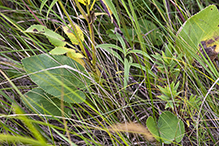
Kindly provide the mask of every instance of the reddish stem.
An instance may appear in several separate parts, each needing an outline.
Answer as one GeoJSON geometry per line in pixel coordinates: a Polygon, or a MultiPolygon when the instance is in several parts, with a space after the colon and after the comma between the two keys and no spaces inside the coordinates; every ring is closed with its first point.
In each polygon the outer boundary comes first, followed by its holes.
{"type": "Polygon", "coordinates": [[[24,1],[25,0],[22,0],[25,5],[35,18],[41,25],[45,26],[42,22],[33,12],[24,1]]]}

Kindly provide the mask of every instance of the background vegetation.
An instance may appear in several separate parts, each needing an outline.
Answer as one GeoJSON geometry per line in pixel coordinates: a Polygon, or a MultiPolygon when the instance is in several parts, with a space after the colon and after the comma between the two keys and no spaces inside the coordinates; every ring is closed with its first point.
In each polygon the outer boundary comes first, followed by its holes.
{"type": "MultiPolygon", "coordinates": [[[[178,46],[183,42],[176,43],[180,28],[190,17],[213,3],[218,8],[218,2],[213,0],[192,0],[188,1],[168,0],[119,0],[112,1],[108,0],[90,1],[59,0],[0,0],[0,82],[0,145],[7,145],[85,145],[159,145],[163,144],[176,145],[217,145],[219,140],[218,121],[219,112],[218,105],[218,59],[212,61],[197,54],[199,46],[195,46],[196,52],[189,49],[179,50],[178,46]],[[43,71],[45,64],[51,65],[49,57],[47,58],[41,54],[52,54],[51,50],[55,48],[48,35],[36,33],[25,32],[32,24],[45,25],[47,30],[52,30],[64,38],[69,49],[75,50],[72,57],[68,50],[52,57],[60,67],[66,63],[62,60],[67,58],[76,65],[75,69],[77,73],[63,73],[43,72],[43,78],[38,72],[43,71]],[[68,25],[75,38],[76,44],[62,28],[68,25]],[[45,90],[40,84],[48,80],[51,91],[45,90]],[[160,129],[157,135],[153,133],[153,126],[165,128],[165,132],[160,129]],[[172,139],[164,136],[176,132],[179,128],[184,133],[174,134],[172,139]],[[68,90],[73,95],[70,102],[65,97],[68,90]],[[68,83],[62,80],[65,76],[70,77],[68,83]],[[60,95],[53,95],[56,90],[60,91],[60,95]],[[33,79],[35,75],[39,75],[37,81],[33,79]],[[161,127],[162,123],[168,123],[166,127],[161,127]],[[80,34],[80,29],[83,33],[83,39],[80,34]],[[53,80],[61,86],[53,84],[53,80]],[[176,121],[175,127],[170,125],[176,121]],[[33,61],[27,60],[29,56],[33,61]],[[81,28],[77,29],[75,24],[81,28]],[[40,66],[41,62],[45,63],[40,66]]],[[[211,27],[207,20],[206,25],[211,27]]],[[[219,22],[218,18],[213,22],[219,22]]]]}

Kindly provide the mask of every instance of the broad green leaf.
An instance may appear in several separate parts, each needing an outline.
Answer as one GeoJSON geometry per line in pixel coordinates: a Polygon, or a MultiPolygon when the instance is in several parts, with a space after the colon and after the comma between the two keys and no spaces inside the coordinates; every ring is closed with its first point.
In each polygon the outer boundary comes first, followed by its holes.
{"type": "Polygon", "coordinates": [[[182,139],[184,135],[185,131],[184,125],[182,121],[175,116],[175,115],[168,111],[164,111],[160,116],[158,120],[158,124],[156,126],[156,123],[152,117],[149,117],[147,120],[146,124],[149,130],[158,141],[161,139],[165,144],[169,144],[173,142],[175,140],[176,142],[180,142],[182,139]]]}
{"type": "Polygon", "coordinates": [[[78,45],[79,43],[79,41],[74,33],[78,33],[76,34],[80,37],[79,38],[83,43],[84,39],[84,35],[83,32],[78,25],[74,24],[74,26],[76,30],[77,31],[73,33],[73,29],[74,30],[69,23],[68,26],[62,26],[63,29],[65,33],[69,38],[72,43],[73,44],[78,45]]]}
{"type": "Polygon", "coordinates": [[[153,117],[150,116],[150,118],[149,116],[146,122],[147,127],[150,132],[155,138],[158,142],[160,140],[159,137],[159,132],[157,128],[157,124],[155,120],[154,121],[153,117]]]}
{"type": "Polygon", "coordinates": [[[217,46],[215,50],[219,52],[219,47],[218,43],[219,35],[218,36],[219,28],[219,13],[217,8],[215,5],[211,5],[201,11],[190,18],[183,24],[177,33],[177,38],[176,43],[178,47],[178,52],[181,53],[181,52],[186,54],[189,59],[192,59],[193,55],[192,57],[191,55],[198,52],[199,45],[201,41],[210,41],[208,42],[214,41],[217,46]]]}
{"type": "Polygon", "coordinates": [[[86,85],[81,81],[84,77],[89,86],[89,80],[80,74],[79,72],[81,72],[85,74],[84,69],[81,65],[76,62],[68,57],[64,56],[50,56],[45,54],[41,54],[41,55],[29,57],[22,60],[25,70],[29,75],[32,80],[40,87],[45,91],[50,94],[60,99],[62,94],[64,97],[64,101],[74,103],[82,102],[84,101],[86,96],[85,95],[82,90],[86,88],[86,85]]]}
{"type": "MultiPolygon", "coordinates": [[[[61,109],[61,100],[52,96],[48,94],[43,90],[40,88],[35,88],[30,91],[26,93],[25,94],[26,99],[24,100],[22,99],[25,104],[26,104],[28,108],[35,112],[39,113],[40,114],[44,114],[48,115],[49,114],[55,116],[62,116],[61,109]]],[[[71,112],[70,109],[66,108],[64,110],[66,115],[68,115],[69,112],[71,112]]],[[[66,102],[65,104],[64,102],[64,106],[67,106],[66,102]]],[[[49,116],[48,118],[50,118],[49,116]]]]}
{"type": "Polygon", "coordinates": [[[161,136],[164,142],[164,143],[169,144],[174,140],[177,142],[180,142],[184,136],[185,130],[183,122],[179,119],[172,113],[168,111],[164,111],[160,116],[158,120],[158,128],[161,136]]]}
{"type": "Polygon", "coordinates": [[[25,32],[31,33],[42,34],[44,35],[49,39],[50,43],[54,45],[55,46],[65,46],[66,44],[65,39],[60,35],[49,29],[42,25],[33,25],[29,27],[25,32]]]}

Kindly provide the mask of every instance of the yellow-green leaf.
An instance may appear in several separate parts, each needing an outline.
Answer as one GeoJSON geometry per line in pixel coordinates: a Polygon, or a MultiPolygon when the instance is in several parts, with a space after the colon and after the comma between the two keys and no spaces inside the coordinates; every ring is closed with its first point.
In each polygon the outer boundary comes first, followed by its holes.
{"type": "Polygon", "coordinates": [[[81,41],[84,41],[84,35],[82,31],[78,25],[74,24],[75,29],[76,27],[76,31],[77,32],[73,32],[74,30],[69,23],[68,26],[62,26],[63,29],[65,33],[69,38],[71,40],[72,44],[78,45],[79,43],[79,41],[75,34],[76,33],[77,33],[78,36],[81,41]]]}
{"type": "Polygon", "coordinates": [[[31,33],[42,34],[44,35],[49,39],[50,43],[54,45],[55,46],[65,46],[66,44],[64,37],[63,37],[57,33],[56,33],[53,31],[49,29],[42,25],[33,25],[29,27],[25,32],[31,33]]]}
{"type": "Polygon", "coordinates": [[[90,5],[90,0],[78,0],[78,2],[82,3],[84,5],[90,5]]]}
{"type": "Polygon", "coordinates": [[[68,52],[74,51],[75,53],[75,50],[67,48],[68,47],[55,47],[54,49],[50,51],[50,54],[55,55],[62,55],[68,52]]]}
{"type": "Polygon", "coordinates": [[[84,57],[81,53],[71,52],[67,52],[67,56],[72,59],[74,60],[84,67],[85,67],[85,63],[83,59],[84,57]]]}
{"type": "Polygon", "coordinates": [[[86,57],[80,53],[76,53],[76,51],[72,49],[65,47],[57,47],[50,51],[50,54],[55,55],[62,55],[66,53],[67,53],[67,56],[72,59],[79,63],[80,64],[84,67],[85,67],[85,63],[83,59],[84,58],[86,57]]]}

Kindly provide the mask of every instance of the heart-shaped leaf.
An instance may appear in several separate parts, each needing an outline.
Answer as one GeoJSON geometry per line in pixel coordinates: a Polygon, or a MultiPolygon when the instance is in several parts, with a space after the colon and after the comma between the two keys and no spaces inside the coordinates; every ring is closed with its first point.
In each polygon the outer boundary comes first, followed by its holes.
{"type": "Polygon", "coordinates": [[[156,123],[152,117],[149,117],[147,120],[146,124],[149,130],[158,141],[162,140],[164,143],[169,144],[175,140],[176,142],[180,142],[182,139],[184,135],[185,131],[184,125],[182,121],[175,116],[175,115],[168,111],[164,111],[160,116],[158,120],[158,124],[156,124],[156,123]]]}

